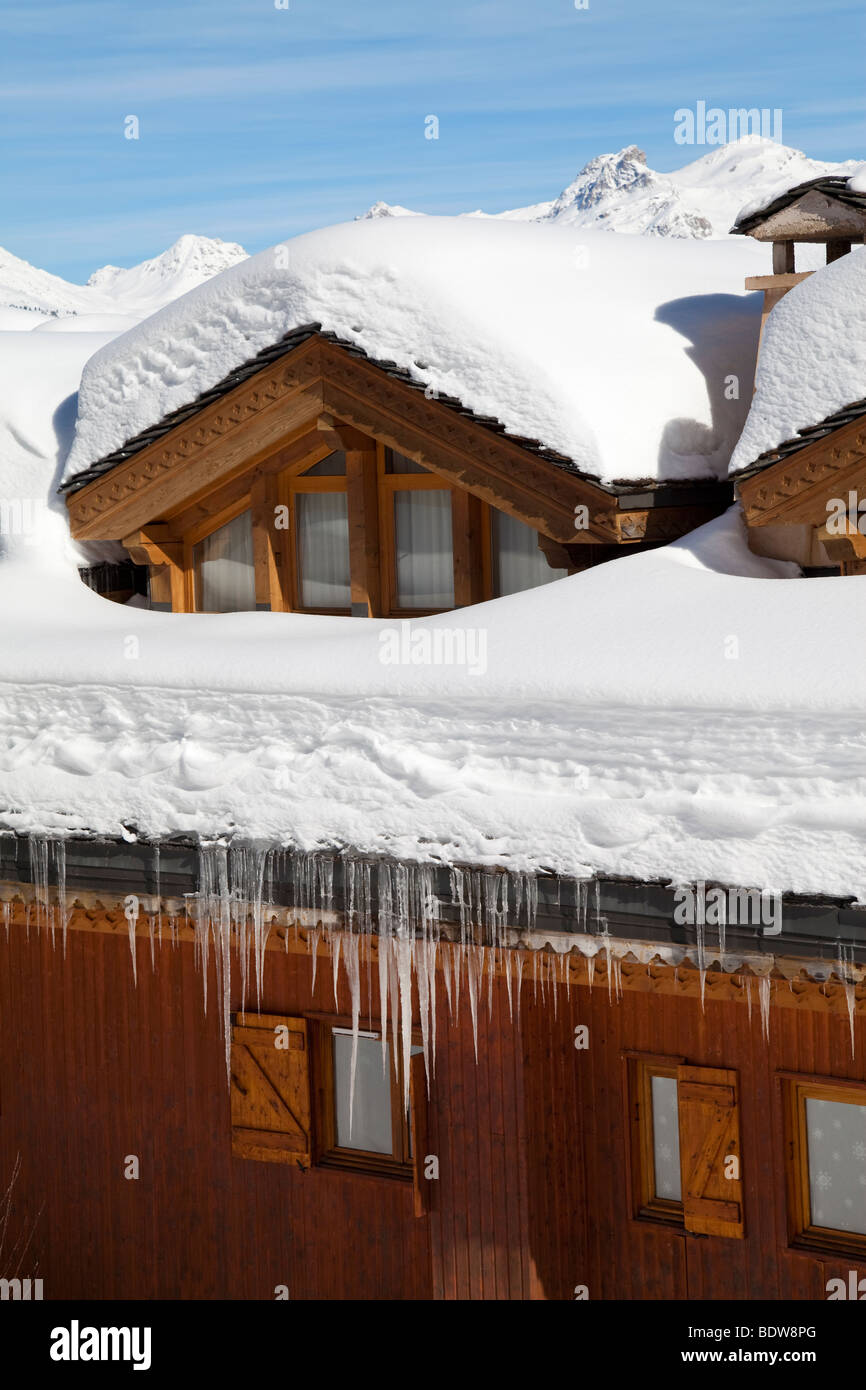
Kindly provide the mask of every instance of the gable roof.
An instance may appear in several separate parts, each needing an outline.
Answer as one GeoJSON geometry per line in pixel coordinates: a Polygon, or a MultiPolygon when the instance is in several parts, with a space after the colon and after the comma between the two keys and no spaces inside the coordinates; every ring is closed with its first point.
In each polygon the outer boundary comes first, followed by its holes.
{"type": "Polygon", "coordinates": [[[739,214],[731,230],[732,234],[750,234],[752,230],[777,213],[792,205],[807,192],[814,191],[866,215],[866,194],[851,189],[848,178],[840,176],[822,176],[802,183],[788,189],[755,210],[750,206],[739,214]]]}
{"type": "MultiPolygon", "coordinates": [[[[423,393],[424,385],[395,363],[372,358],[359,347],[323,329],[321,323],[312,323],[294,330],[241,364],[190,404],[170,412],[156,424],[127,440],[122,446],[60,484],[60,493],[73,493],[142,450],[226,395],[237,386],[316,336],[341,348],[352,356],[366,361],[408,386],[423,393]]],[[[496,418],[479,416],[454,397],[437,395],[438,402],[565,470],[581,477],[572,460],[543,445],[540,441],[512,434],[496,418]]]]}
{"type": "Polygon", "coordinates": [[[421,216],[342,225],[296,238],[224,272],[116,340],[88,361],[80,385],[76,434],[64,471],[67,483],[117,455],[203,402],[286,351],[310,328],[427,394],[579,476],[608,484],[719,480],[745,417],[759,324],[759,302],[738,289],[752,261],[741,242],[668,243],[544,225],[421,216]],[[741,390],[733,401],[723,386],[729,372],[737,376],[741,390]]]}

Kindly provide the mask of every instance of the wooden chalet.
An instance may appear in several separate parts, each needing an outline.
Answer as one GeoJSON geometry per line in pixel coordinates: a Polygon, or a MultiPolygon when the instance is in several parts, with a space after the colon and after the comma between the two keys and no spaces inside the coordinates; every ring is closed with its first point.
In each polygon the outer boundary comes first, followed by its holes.
{"type": "MultiPolygon", "coordinates": [[[[472,866],[422,866],[231,845],[220,857],[183,838],[142,845],[131,830],[125,841],[0,835],[0,1098],[0,1172],[18,1171],[8,1226],[38,1264],[47,1299],[826,1299],[829,1280],[866,1277],[866,1053],[863,910],[847,900],[786,898],[779,932],[757,916],[715,927],[679,918],[673,885],[598,878],[587,883],[472,866]]],[[[178,612],[260,610],[388,617],[454,610],[680,536],[726,508],[731,489],[711,483],[598,482],[563,457],[420,387],[408,374],[311,325],[289,334],[200,397],[64,485],[73,536],[123,543],[154,606],[178,612]]],[[[866,403],[747,472],[737,483],[750,524],[819,524],[822,496],[866,467],[866,403]]],[[[740,229],[775,243],[773,296],[795,275],[788,245],[819,226],[833,255],[856,236],[864,216],[822,181],[740,229]]]]}
{"type": "Polygon", "coordinates": [[[376,362],[314,325],[297,330],[239,368],[191,406],[178,411],[64,484],[72,533],[78,540],[120,540],[135,563],[147,569],[151,605],[179,612],[259,609],[368,616],[410,616],[462,607],[572,573],[617,554],[672,540],[725,509],[731,489],[714,481],[685,484],[645,482],[606,486],[579,473],[572,461],[530,440],[512,437],[493,419],[481,419],[452,399],[434,398],[392,363],[376,362]]]}
{"type": "MultiPolygon", "coordinates": [[[[851,403],[762,454],[736,475],[736,489],[750,533],[750,544],[756,552],[797,560],[807,573],[866,573],[866,537],[857,526],[857,499],[866,497],[866,399],[851,403]],[[833,499],[844,499],[846,509],[853,493],[854,503],[849,524],[840,526],[834,512],[833,499]]],[[[737,222],[732,230],[772,244],[773,274],[746,279],[746,288],[764,291],[763,325],[773,308],[791,288],[814,272],[795,270],[796,243],[825,245],[828,265],[866,241],[866,194],[851,190],[843,177],[822,177],[797,186],[737,222]]]]}

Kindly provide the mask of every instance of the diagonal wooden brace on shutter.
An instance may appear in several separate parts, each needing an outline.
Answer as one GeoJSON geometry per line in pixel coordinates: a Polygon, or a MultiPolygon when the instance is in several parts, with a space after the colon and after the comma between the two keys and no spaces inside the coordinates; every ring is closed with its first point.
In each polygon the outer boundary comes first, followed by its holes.
{"type": "Polygon", "coordinates": [[[743,1238],[744,1229],[737,1072],[730,1070],[681,1065],[677,1070],[682,1191],[685,1230],[696,1234],[743,1238]]]}
{"type": "Polygon", "coordinates": [[[240,1014],[232,1032],[231,1061],[231,1105],[232,1151],[235,1156],[309,1167],[311,1146],[309,1051],[307,1021],[302,1018],[240,1014]]]}

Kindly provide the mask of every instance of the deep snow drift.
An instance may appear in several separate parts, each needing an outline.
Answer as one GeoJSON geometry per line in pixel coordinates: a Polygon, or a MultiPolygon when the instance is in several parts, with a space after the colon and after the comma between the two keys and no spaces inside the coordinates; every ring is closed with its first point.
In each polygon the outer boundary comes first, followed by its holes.
{"type": "Polygon", "coordinates": [[[0,660],[2,828],[23,830],[80,829],[103,832],[242,834],[306,848],[349,845],[360,852],[586,874],[594,870],[649,878],[700,879],[866,896],[866,735],[862,722],[866,668],[848,660],[866,590],[864,579],[790,580],[790,568],[750,555],[736,512],[675,545],[608,564],[537,590],[409,625],[405,649],[423,659],[395,665],[383,659],[399,623],[270,614],[172,616],[112,606],[57,572],[37,577],[22,559],[0,566],[4,638],[0,660]],[[436,630],[475,634],[465,664],[426,664],[436,630]]]}
{"type": "Polygon", "coordinates": [[[70,477],[220,381],[228,372],[292,329],[315,321],[377,358],[395,361],[425,385],[571,458],[581,471],[604,480],[681,479],[723,476],[749,404],[761,298],[743,293],[744,276],[764,268],[765,249],[746,239],[727,242],[669,242],[558,227],[461,218],[403,217],[359,221],[304,235],[251,258],[196,289],[95,355],[82,376],[76,437],[64,474],[70,477]]]}

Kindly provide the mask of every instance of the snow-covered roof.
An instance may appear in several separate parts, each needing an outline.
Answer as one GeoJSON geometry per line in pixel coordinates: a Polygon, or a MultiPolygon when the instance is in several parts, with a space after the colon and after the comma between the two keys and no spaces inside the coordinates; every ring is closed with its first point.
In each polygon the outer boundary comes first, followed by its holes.
{"type": "Polygon", "coordinates": [[[731,459],[731,473],[738,473],[783,444],[796,440],[797,446],[809,441],[798,437],[798,432],[811,429],[848,406],[866,405],[866,248],[854,248],[850,253],[820,269],[789,291],[772,311],[765,326],[757,372],[756,389],[746,423],[731,459]]]}
{"type": "Polygon", "coordinates": [[[850,660],[850,636],[859,623],[866,579],[787,580],[795,568],[750,554],[741,520],[734,511],[670,547],[624,558],[532,591],[411,623],[284,614],[168,615],[109,604],[58,573],[22,574],[17,562],[0,565],[0,673],[2,828],[41,831],[83,829],[112,836],[133,825],[144,835],[235,833],[303,847],[349,845],[361,852],[582,874],[589,871],[866,895],[865,665],[850,660]],[[383,650],[401,630],[421,644],[454,629],[476,634],[465,663],[382,661],[383,650]]]}
{"type": "Polygon", "coordinates": [[[743,422],[750,392],[759,318],[759,300],[742,292],[743,275],[757,267],[740,243],[675,243],[553,226],[468,218],[403,217],[360,220],[298,237],[226,270],[117,339],[88,362],[81,383],[76,437],[64,471],[67,480],[210,389],[240,365],[299,326],[314,322],[378,360],[392,361],[426,386],[572,460],[581,472],[604,481],[721,478],[743,422]]]}
{"type": "Polygon", "coordinates": [[[741,208],[731,230],[735,233],[746,234],[759,224],[813,190],[860,212],[866,213],[866,188],[862,187],[864,166],[859,166],[849,177],[837,175],[816,177],[792,186],[784,181],[769,194],[760,194],[741,208]]]}

